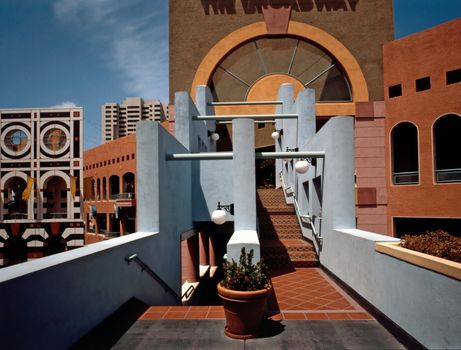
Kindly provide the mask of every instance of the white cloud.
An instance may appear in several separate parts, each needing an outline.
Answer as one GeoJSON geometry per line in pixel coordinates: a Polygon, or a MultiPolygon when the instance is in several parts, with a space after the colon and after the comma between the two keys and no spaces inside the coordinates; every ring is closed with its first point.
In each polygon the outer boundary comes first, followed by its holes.
{"type": "Polygon", "coordinates": [[[70,101],[65,101],[53,106],[50,107],[53,108],[73,108],[78,106],[74,103],[75,102],[70,101]]]}
{"type": "Polygon", "coordinates": [[[137,95],[146,98],[156,98],[168,102],[168,56],[167,1],[129,0],[120,1],[108,0],[56,0],[53,7],[55,17],[63,24],[73,31],[79,32],[87,40],[102,52],[102,56],[108,67],[121,77],[123,88],[127,96],[137,95]]]}

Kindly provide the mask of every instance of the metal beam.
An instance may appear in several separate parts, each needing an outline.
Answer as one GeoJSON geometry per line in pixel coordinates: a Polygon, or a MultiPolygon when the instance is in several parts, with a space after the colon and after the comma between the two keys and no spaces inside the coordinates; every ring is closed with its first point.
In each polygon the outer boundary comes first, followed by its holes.
{"type": "Polygon", "coordinates": [[[234,102],[228,101],[230,102],[212,102],[207,104],[210,106],[219,106],[248,105],[274,105],[278,104],[279,105],[283,104],[283,101],[232,101],[234,102]]]}
{"type": "MultiPolygon", "coordinates": [[[[255,155],[256,159],[280,159],[303,158],[325,158],[325,151],[301,151],[299,152],[256,152],[255,155]]],[[[233,159],[233,152],[206,152],[204,153],[181,153],[167,154],[167,160],[214,160],[233,159]]]]}
{"type": "MultiPolygon", "coordinates": [[[[254,124],[275,124],[275,121],[273,120],[257,120],[259,121],[254,121],[254,124]]],[[[218,124],[232,124],[232,121],[219,121],[215,122],[218,124]]]]}
{"type": "Polygon", "coordinates": [[[233,157],[233,152],[206,152],[204,153],[182,153],[167,154],[166,158],[168,159],[166,160],[213,160],[228,159],[232,159],[233,157]]]}
{"type": "Polygon", "coordinates": [[[269,119],[294,119],[298,118],[298,114],[248,114],[244,115],[204,115],[192,116],[192,120],[221,120],[244,119],[257,119],[255,120],[262,119],[262,120],[269,119]]]}
{"type": "Polygon", "coordinates": [[[325,156],[325,152],[323,151],[299,151],[297,152],[256,152],[256,159],[281,159],[302,158],[324,158],[325,156]]]}

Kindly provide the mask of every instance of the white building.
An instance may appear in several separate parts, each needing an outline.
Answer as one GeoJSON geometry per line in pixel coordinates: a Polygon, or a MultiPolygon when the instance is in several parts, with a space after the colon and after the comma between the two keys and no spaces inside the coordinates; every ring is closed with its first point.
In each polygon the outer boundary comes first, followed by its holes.
{"type": "Polygon", "coordinates": [[[141,120],[152,120],[161,121],[165,120],[165,113],[161,101],[152,99],[146,100],[139,97],[129,97],[124,100],[122,104],[114,103],[107,103],[103,105],[101,110],[102,116],[102,142],[105,143],[113,140],[117,138],[125,136],[135,132],[136,128],[136,123],[141,120]]]}

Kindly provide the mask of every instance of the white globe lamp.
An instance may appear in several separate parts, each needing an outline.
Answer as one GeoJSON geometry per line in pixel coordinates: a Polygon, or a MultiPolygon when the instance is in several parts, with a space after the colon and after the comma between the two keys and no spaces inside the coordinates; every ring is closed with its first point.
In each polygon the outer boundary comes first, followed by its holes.
{"type": "Polygon", "coordinates": [[[307,172],[308,168],[308,162],[305,160],[300,160],[295,163],[295,171],[300,174],[303,174],[307,172]]]}
{"type": "Polygon", "coordinates": [[[271,136],[274,140],[278,140],[280,136],[280,133],[278,131],[274,131],[271,135],[271,136]]]}
{"type": "Polygon", "coordinates": [[[211,140],[215,142],[219,140],[220,137],[218,133],[214,132],[213,132],[210,137],[211,137],[211,140]]]}
{"type": "Polygon", "coordinates": [[[221,225],[225,223],[226,219],[226,211],[222,209],[217,209],[213,211],[211,217],[212,221],[217,225],[221,225]]]}

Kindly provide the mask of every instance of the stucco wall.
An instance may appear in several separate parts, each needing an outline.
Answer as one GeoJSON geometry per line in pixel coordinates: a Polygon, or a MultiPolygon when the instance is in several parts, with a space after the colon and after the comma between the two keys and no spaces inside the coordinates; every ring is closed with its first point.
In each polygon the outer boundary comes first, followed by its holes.
{"type": "Polygon", "coordinates": [[[157,233],[138,233],[94,244],[78,249],[5,268],[0,270],[0,294],[2,298],[0,305],[1,322],[0,333],[3,349],[60,349],[67,348],[92,329],[123,304],[134,296],[148,305],[157,305],[176,303],[175,299],[165,292],[163,288],[135,263],[127,264],[123,258],[135,253],[151,268],[167,281],[172,272],[168,265],[158,268],[159,264],[168,258],[170,252],[164,249],[159,249],[162,239],[157,233]]]}
{"type": "Polygon", "coordinates": [[[429,349],[459,349],[461,345],[461,333],[458,328],[461,323],[461,285],[460,281],[408,263],[384,254],[375,251],[375,242],[397,240],[393,238],[355,229],[337,229],[329,232],[326,236],[321,260],[322,264],[395,323],[429,349]]]}

